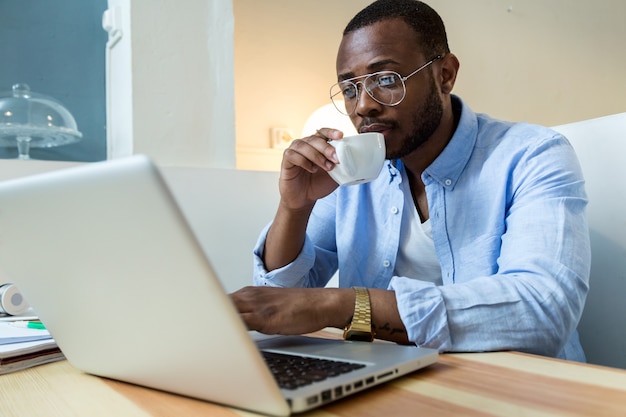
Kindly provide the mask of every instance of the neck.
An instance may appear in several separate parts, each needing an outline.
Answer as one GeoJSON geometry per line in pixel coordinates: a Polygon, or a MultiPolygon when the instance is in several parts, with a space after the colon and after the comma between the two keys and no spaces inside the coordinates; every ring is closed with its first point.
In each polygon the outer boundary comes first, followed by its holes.
{"type": "Polygon", "coordinates": [[[450,98],[448,95],[448,101],[445,107],[440,124],[431,137],[418,148],[401,159],[408,172],[420,179],[422,173],[441,153],[445,148],[455,132],[460,116],[460,111],[453,110],[453,106],[450,98]]]}
{"type": "Polygon", "coordinates": [[[418,211],[422,222],[426,221],[429,217],[428,204],[424,185],[421,176],[424,170],[438,157],[448,144],[456,129],[460,116],[460,109],[453,106],[450,99],[445,108],[440,125],[430,138],[422,145],[410,154],[405,157],[401,158],[406,170],[414,203],[418,211]]]}

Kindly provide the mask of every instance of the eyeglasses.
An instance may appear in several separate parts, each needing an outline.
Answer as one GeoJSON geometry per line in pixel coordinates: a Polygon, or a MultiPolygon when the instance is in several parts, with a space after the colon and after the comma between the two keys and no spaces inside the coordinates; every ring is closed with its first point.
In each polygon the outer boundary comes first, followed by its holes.
{"type": "Polygon", "coordinates": [[[333,103],[339,112],[345,115],[351,115],[356,109],[360,94],[358,84],[361,84],[362,88],[372,99],[381,104],[387,106],[396,106],[405,98],[406,92],[405,81],[444,56],[438,55],[408,75],[404,77],[394,71],[381,71],[356,77],[341,81],[330,87],[330,97],[333,103]]]}

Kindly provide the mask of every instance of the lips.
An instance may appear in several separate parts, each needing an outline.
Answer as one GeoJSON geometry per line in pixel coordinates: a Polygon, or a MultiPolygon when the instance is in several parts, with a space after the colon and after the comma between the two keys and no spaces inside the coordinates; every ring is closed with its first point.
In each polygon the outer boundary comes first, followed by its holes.
{"type": "Polygon", "coordinates": [[[359,128],[359,133],[363,133],[376,132],[385,134],[384,133],[384,132],[392,129],[392,127],[390,124],[378,123],[372,123],[370,124],[362,124],[359,128]]]}

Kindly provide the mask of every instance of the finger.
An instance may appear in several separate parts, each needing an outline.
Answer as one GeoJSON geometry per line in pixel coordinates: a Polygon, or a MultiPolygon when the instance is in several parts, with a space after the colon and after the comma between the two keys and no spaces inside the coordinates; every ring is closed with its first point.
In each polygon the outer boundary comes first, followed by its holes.
{"type": "Polygon", "coordinates": [[[248,330],[260,331],[253,319],[254,315],[250,313],[240,313],[240,316],[245,325],[248,330]]]}
{"type": "Polygon", "coordinates": [[[254,304],[257,287],[250,286],[246,286],[228,295],[229,296],[233,304],[239,313],[248,313],[254,311],[254,304]]]}
{"type": "Polygon", "coordinates": [[[327,171],[332,170],[338,161],[334,147],[328,144],[328,142],[320,136],[314,135],[303,139],[294,140],[291,146],[285,150],[283,158],[293,165],[301,167],[310,172],[315,173],[319,167],[327,171]]]}
{"type": "Polygon", "coordinates": [[[248,330],[252,330],[267,334],[276,334],[283,333],[283,330],[289,328],[289,321],[281,324],[281,320],[277,320],[276,314],[269,314],[268,308],[260,308],[256,311],[252,311],[240,313],[241,318],[248,330]]]}
{"type": "MultiPolygon", "coordinates": [[[[339,140],[343,138],[343,132],[336,129],[324,128],[316,130],[316,135],[321,137],[325,139],[329,142],[333,140],[339,140]]],[[[335,165],[340,163],[337,156],[334,146],[333,149],[327,148],[324,151],[324,153],[328,159],[334,163],[335,165]]]]}
{"type": "Polygon", "coordinates": [[[339,139],[343,136],[342,132],[335,129],[323,128],[325,129],[318,130],[315,135],[309,137],[304,139],[306,142],[310,144],[326,157],[326,159],[332,162],[332,167],[330,164],[326,164],[326,170],[331,170],[339,161],[337,157],[335,148],[329,144],[330,140],[335,140],[339,139]]]}
{"type": "Polygon", "coordinates": [[[299,167],[312,174],[314,174],[319,170],[319,166],[308,158],[303,154],[295,149],[287,148],[283,154],[282,169],[290,169],[294,167],[299,167]]]}
{"type": "Polygon", "coordinates": [[[318,135],[323,138],[327,140],[334,140],[341,139],[343,136],[343,132],[339,130],[331,128],[321,128],[316,131],[316,135],[318,135]]]}

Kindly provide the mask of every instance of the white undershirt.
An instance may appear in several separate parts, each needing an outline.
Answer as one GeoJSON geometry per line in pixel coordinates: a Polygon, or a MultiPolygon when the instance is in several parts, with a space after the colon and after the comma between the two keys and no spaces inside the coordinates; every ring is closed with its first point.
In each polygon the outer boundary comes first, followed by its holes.
{"type": "Polygon", "coordinates": [[[436,255],[434,243],[432,236],[432,229],[430,219],[422,224],[413,200],[409,185],[409,180],[405,177],[403,181],[405,201],[401,226],[400,243],[395,268],[395,275],[408,277],[430,282],[440,285],[442,284],[442,277],[441,268],[436,255]]]}

